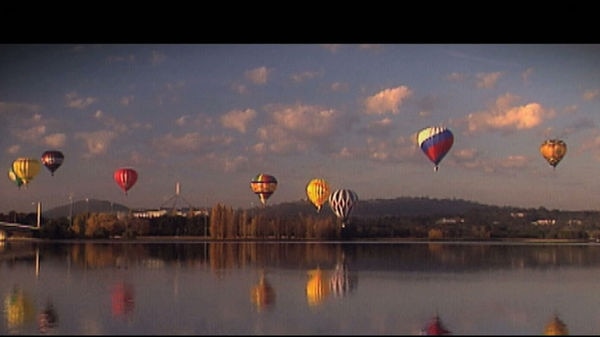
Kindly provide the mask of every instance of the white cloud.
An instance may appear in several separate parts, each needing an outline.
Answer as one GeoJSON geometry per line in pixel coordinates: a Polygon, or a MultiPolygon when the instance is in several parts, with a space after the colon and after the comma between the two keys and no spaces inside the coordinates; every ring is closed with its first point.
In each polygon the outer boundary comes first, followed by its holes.
{"type": "Polygon", "coordinates": [[[495,87],[496,84],[502,75],[502,73],[500,72],[494,72],[492,73],[480,73],[476,74],[477,82],[477,87],[487,89],[495,87]]]}
{"type": "Polygon", "coordinates": [[[257,68],[256,68],[245,72],[245,77],[250,81],[255,84],[260,85],[266,84],[268,80],[268,76],[270,72],[265,66],[257,68]]]}
{"type": "Polygon", "coordinates": [[[252,109],[247,109],[245,110],[233,110],[227,113],[221,117],[221,123],[225,128],[229,128],[234,129],[242,133],[246,133],[248,123],[252,121],[257,115],[256,111],[252,109]]]}
{"type": "Polygon", "coordinates": [[[84,157],[88,157],[105,154],[108,150],[112,141],[118,136],[115,132],[108,130],[100,130],[93,132],[80,132],[75,134],[75,139],[81,139],[84,141],[87,152],[84,155],[84,157]]]}
{"type": "Polygon", "coordinates": [[[376,94],[365,99],[366,114],[382,114],[390,112],[393,114],[399,113],[399,108],[406,99],[412,95],[412,91],[406,86],[399,86],[399,87],[388,89],[381,91],[376,94]]]}

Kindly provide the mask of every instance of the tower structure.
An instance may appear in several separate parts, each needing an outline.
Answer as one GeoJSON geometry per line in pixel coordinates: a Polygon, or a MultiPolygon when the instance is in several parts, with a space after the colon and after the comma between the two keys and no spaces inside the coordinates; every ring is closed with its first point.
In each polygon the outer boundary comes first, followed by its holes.
{"type": "Polygon", "coordinates": [[[167,199],[160,207],[160,209],[166,209],[169,213],[174,214],[189,214],[193,212],[192,204],[187,201],[181,194],[181,190],[180,183],[177,181],[175,189],[175,194],[167,199]]]}

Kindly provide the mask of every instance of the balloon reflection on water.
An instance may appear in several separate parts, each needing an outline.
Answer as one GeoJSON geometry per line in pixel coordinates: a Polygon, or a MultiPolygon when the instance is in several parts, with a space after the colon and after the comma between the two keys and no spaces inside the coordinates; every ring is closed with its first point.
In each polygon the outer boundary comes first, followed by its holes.
{"type": "Polygon", "coordinates": [[[274,289],[266,278],[264,272],[261,272],[260,278],[258,283],[252,287],[251,292],[251,302],[255,304],[259,312],[260,311],[272,307],[275,301],[275,293],[274,289]]]}
{"type": "Polygon", "coordinates": [[[52,302],[49,301],[44,309],[38,316],[38,320],[39,330],[41,333],[45,333],[58,326],[58,315],[52,302]]]}
{"type": "Polygon", "coordinates": [[[308,273],[309,279],[306,285],[306,294],[309,306],[313,306],[321,304],[325,298],[329,296],[330,292],[329,282],[327,282],[327,273],[319,268],[315,268],[317,269],[309,270],[308,273]]]}
{"type": "Polygon", "coordinates": [[[4,312],[8,328],[12,330],[16,329],[28,322],[34,321],[35,313],[35,309],[34,304],[29,296],[19,287],[15,286],[6,296],[4,302],[4,312]]]}
{"type": "Polygon", "coordinates": [[[119,282],[113,286],[111,293],[111,304],[112,312],[113,316],[120,317],[126,316],[133,312],[134,307],[134,289],[132,285],[128,283],[124,282],[119,282]]]}
{"type": "Polygon", "coordinates": [[[547,324],[545,327],[544,331],[544,335],[567,335],[569,334],[567,326],[559,317],[555,314],[547,324]]]}

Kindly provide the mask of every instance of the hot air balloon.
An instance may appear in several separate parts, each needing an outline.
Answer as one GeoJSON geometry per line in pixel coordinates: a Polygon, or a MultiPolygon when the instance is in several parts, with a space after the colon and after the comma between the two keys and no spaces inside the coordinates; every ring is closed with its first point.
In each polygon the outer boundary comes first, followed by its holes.
{"type": "Polygon", "coordinates": [[[41,157],[41,162],[50,172],[53,177],[55,171],[62,165],[64,158],[64,156],[62,152],[55,150],[48,150],[43,153],[41,157]]]}
{"type": "Polygon", "coordinates": [[[567,151],[567,147],[565,142],[561,140],[557,139],[550,139],[543,142],[540,147],[540,152],[544,158],[549,164],[555,168],[565,155],[567,151]]]}
{"type": "Polygon", "coordinates": [[[325,179],[316,178],[309,181],[309,182],[306,186],[306,192],[308,199],[316,208],[318,213],[322,206],[322,205],[326,203],[329,197],[330,193],[330,189],[329,185],[325,179]]]}
{"type": "Polygon", "coordinates": [[[131,189],[136,182],[138,177],[138,173],[132,168],[120,168],[115,170],[113,176],[114,180],[125,193],[127,195],[128,190],[131,189]]]}
{"type": "Polygon", "coordinates": [[[452,133],[448,128],[442,127],[428,127],[420,130],[417,134],[417,143],[426,156],[428,157],[430,161],[434,163],[434,169],[436,172],[441,161],[449,151],[452,146],[454,141],[454,137],[452,133]]]}
{"type": "Polygon", "coordinates": [[[23,185],[23,181],[18,177],[17,176],[11,167],[8,172],[8,175],[9,179],[15,183],[19,189],[23,185]]]}
{"type": "Polygon", "coordinates": [[[273,194],[277,187],[278,183],[275,177],[268,174],[261,173],[252,179],[250,185],[251,189],[258,197],[263,206],[265,206],[268,199],[273,194]]]}
{"type": "Polygon", "coordinates": [[[353,208],[358,201],[358,195],[354,191],[347,189],[338,189],[331,193],[328,200],[331,208],[336,215],[342,221],[341,227],[344,228],[348,222],[348,219],[351,214],[353,208]]]}
{"type": "Polygon", "coordinates": [[[41,166],[40,162],[37,159],[21,157],[15,160],[12,164],[12,169],[15,174],[22,182],[25,186],[34,179],[35,176],[39,173],[41,166]]]}

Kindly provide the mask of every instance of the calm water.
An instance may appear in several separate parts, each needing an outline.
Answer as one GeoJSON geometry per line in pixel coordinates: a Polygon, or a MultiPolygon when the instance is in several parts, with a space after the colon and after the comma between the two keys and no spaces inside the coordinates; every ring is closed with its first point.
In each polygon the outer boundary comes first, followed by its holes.
{"type": "Polygon", "coordinates": [[[400,243],[209,243],[203,242],[169,243],[40,243],[11,241],[0,244],[0,293],[3,307],[0,334],[344,334],[418,335],[437,314],[446,328],[455,334],[543,334],[546,326],[555,316],[564,322],[570,334],[600,334],[600,244],[400,243]]]}

